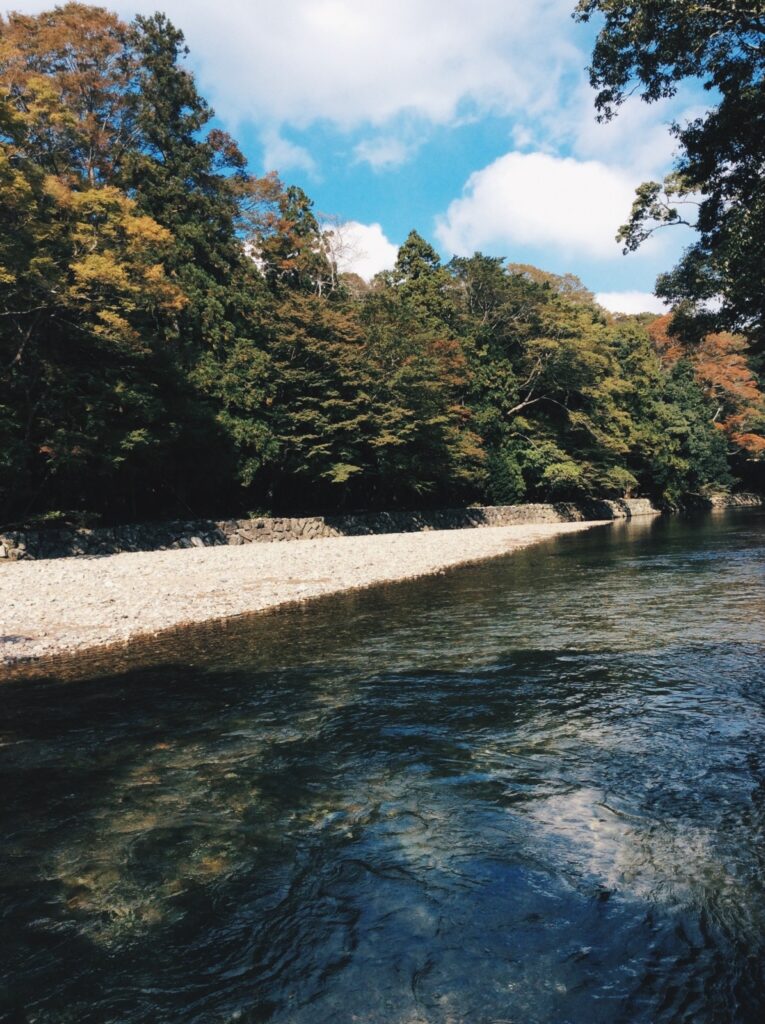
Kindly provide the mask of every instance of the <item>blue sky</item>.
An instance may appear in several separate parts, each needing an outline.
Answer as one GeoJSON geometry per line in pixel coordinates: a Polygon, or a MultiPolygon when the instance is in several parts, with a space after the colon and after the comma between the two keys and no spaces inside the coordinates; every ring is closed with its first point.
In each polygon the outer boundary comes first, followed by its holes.
{"type": "MultiPolygon", "coordinates": [[[[674,145],[666,124],[697,115],[704,107],[704,94],[690,86],[669,102],[650,106],[632,99],[613,123],[597,125],[585,69],[595,28],[575,24],[570,16],[575,0],[280,0],[168,0],[159,6],[185,32],[200,89],[216,109],[218,120],[238,139],[255,172],[276,169],[284,181],[301,185],[315,201],[316,209],[346,225],[347,265],[367,275],[392,263],[396,247],[413,227],[432,242],[445,258],[478,250],[560,273],[572,271],[610,308],[627,311],[659,308],[651,294],[657,272],[670,268],[690,238],[685,228],[666,232],[633,255],[623,257],[613,235],[628,217],[634,186],[671,168],[674,145]]],[[[111,6],[126,17],[155,10],[159,2],[118,2],[111,6]]],[[[30,14],[52,6],[30,0],[12,6],[30,14]]]]}

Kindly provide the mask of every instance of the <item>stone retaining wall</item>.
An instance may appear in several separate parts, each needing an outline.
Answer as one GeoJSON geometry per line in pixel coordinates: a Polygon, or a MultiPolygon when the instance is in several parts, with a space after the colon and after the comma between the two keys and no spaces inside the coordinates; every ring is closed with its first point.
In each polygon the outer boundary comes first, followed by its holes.
{"type": "Polygon", "coordinates": [[[748,493],[742,493],[738,494],[722,494],[714,495],[708,499],[709,505],[714,509],[740,507],[759,507],[765,504],[762,497],[756,494],[748,493]]]}
{"type": "Polygon", "coordinates": [[[423,512],[387,512],[338,516],[254,518],[243,520],[194,520],[89,529],[63,529],[10,531],[0,535],[0,558],[7,560],[59,558],[80,555],[96,556],[131,551],[145,551],[223,545],[239,545],[260,542],[278,542],[342,536],[541,523],[625,518],[659,514],[647,499],[627,499],[618,501],[594,501],[583,503],[534,504],[510,506],[476,507],[423,512]]]}

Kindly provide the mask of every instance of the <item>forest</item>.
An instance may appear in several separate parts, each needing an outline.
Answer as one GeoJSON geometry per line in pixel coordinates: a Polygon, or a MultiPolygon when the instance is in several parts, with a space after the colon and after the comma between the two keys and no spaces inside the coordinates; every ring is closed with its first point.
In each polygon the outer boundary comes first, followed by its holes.
{"type": "MultiPolygon", "coordinates": [[[[70,2],[38,17],[10,13],[0,25],[0,524],[73,521],[110,523],[173,516],[398,508],[646,495],[671,508],[691,496],[738,486],[762,487],[765,452],[765,399],[759,383],[763,337],[741,320],[718,321],[696,314],[687,287],[695,256],[664,283],[673,310],[664,317],[613,315],[576,279],[479,253],[446,261],[413,229],[399,250],[394,268],[368,281],[340,271],[343,227],[316,211],[308,195],[273,174],[253,175],[235,140],[218,128],[187,67],[183,34],[160,14],[126,23],[105,9],[70,2]]],[[[645,188],[622,235],[629,247],[645,237],[645,217],[673,219],[658,187],[645,188]]],[[[597,5],[581,4],[583,18],[597,5]]]]}

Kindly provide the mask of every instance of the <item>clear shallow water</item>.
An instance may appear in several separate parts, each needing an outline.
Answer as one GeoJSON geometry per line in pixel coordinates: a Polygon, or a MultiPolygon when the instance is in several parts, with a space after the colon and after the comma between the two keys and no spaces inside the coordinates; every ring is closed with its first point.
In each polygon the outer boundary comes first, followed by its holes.
{"type": "Polygon", "coordinates": [[[99,666],[99,678],[8,682],[0,691],[0,1020],[14,1024],[194,1022],[519,1024],[760,1023],[765,1017],[765,515],[737,512],[696,521],[662,520],[592,531],[459,572],[214,629],[191,632],[147,651],[143,667],[99,666]]]}

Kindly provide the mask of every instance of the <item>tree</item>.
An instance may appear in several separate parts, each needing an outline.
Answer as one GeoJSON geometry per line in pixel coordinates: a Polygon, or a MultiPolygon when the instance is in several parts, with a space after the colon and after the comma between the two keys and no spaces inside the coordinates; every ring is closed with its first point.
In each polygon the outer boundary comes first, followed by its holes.
{"type": "Polygon", "coordinates": [[[338,285],[337,265],[332,252],[332,232],[322,229],[313,211],[313,203],[303,190],[296,186],[283,187],[277,177],[268,178],[265,196],[266,206],[251,225],[249,240],[269,287],[277,294],[289,290],[315,294],[321,296],[332,292],[338,285]]]}
{"type": "Polygon", "coordinates": [[[400,247],[393,270],[379,274],[363,303],[362,314],[373,359],[377,368],[375,390],[382,408],[381,430],[375,441],[376,488],[382,500],[399,503],[473,498],[479,491],[485,477],[485,452],[468,404],[471,373],[460,322],[461,289],[451,269],[443,267],[437,252],[414,230],[400,247]]]}
{"type": "Polygon", "coordinates": [[[438,321],[428,309],[432,283],[423,277],[421,296],[398,286],[379,287],[367,296],[361,311],[373,373],[370,391],[376,414],[376,428],[372,444],[371,491],[380,504],[415,504],[470,499],[476,496],[483,481],[485,453],[469,407],[470,369],[463,345],[447,324],[438,321]]]}
{"type": "MultiPolygon", "coordinates": [[[[130,27],[103,9],[71,3],[36,17],[10,16],[0,43],[0,79],[6,99],[3,140],[11,169],[21,168],[45,185],[47,217],[57,196],[58,210],[51,223],[58,226],[64,207],[94,221],[93,242],[81,228],[65,241],[76,250],[56,252],[56,235],[35,239],[39,251],[31,264],[55,291],[59,308],[69,292],[59,279],[61,272],[89,276],[92,293],[97,275],[113,274],[112,293],[99,289],[100,308],[84,309],[82,284],[78,314],[82,327],[103,336],[107,326],[134,332],[134,351],[143,350],[143,371],[152,394],[142,431],[133,435],[149,451],[162,452],[167,464],[160,473],[144,468],[139,487],[130,487],[149,506],[206,506],[235,489],[235,479],[252,480],[254,463],[269,448],[261,426],[254,425],[253,395],[263,393],[262,379],[242,380],[245,364],[253,374],[263,373],[263,358],[242,358],[244,347],[258,348],[265,288],[238,235],[244,208],[254,187],[235,142],[222,131],[205,129],[213,114],[183,66],[184,38],[162,15],[139,19],[130,27]],[[118,207],[133,216],[126,234],[134,248],[153,230],[162,243],[162,261],[144,295],[130,295],[102,250],[118,207]],[[152,315],[135,324],[139,309],[155,298],[160,285],[183,296],[183,302],[154,303],[152,315]],[[234,396],[234,380],[249,394],[234,396]],[[93,315],[95,328],[84,321],[93,315]],[[78,245],[84,254],[75,260],[78,245]]],[[[123,382],[111,380],[108,386],[125,390],[123,382]]],[[[115,415],[125,406],[124,399],[114,403],[115,415]]],[[[14,242],[18,250],[25,236],[21,230],[14,242]]],[[[88,380],[95,381],[99,368],[92,366],[88,380]]]]}
{"type": "Polygon", "coordinates": [[[173,243],[166,263],[188,299],[179,316],[156,324],[157,334],[174,354],[170,370],[174,384],[167,391],[168,418],[175,424],[176,446],[172,465],[163,482],[183,504],[218,508],[241,500],[239,488],[252,485],[272,450],[266,424],[267,360],[261,346],[267,332],[268,300],[259,270],[245,252],[241,236],[247,211],[267,187],[247,173],[245,160],[234,140],[221,130],[208,127],[214,112],[199,93],[192,74],[183,66],[187,53],[183,35],[163,14],[136,18],[129,38],[139,64],[135,119],[138,141],[122,168],[121,184],[143,209],[171,232],[173,243]]]}
{"type": "Polygon", "coordinates": [[[135,118],[138,140],[124,166],[120,182],[143,210],[172,232],[173,244],[170,265],[189,299],[182,319],[168,327],[193,362],[199,351],[223,351],[229,338],[235,336],[252,305],[245,292],[258,284],[254,266],[246,259],[237,233],[242,197],[250,181],[241,152],[230,137],[217,129],[205,130],[214,113],[198,93],[193,77],[182,65],[187,53],[183,36],[163,14],[137,18],[130,38],[140,66],[135,118]]]}
{"type": "Polygon", "coordinates": [[[399,249],[393,272],[393,280],[398,283],[406,283],[430,275],[439,269],[441,265],[440,258],[432,246],[413,229],[399,249]]]}
{"type": "Polygon", "coordinates": [[[27,158],[25,121],[7,110],[1,118],[6,136],[0,151],[0,216],[9,229],[0,240],[0,428],[5,472],[0,481],[0,497],[6,516],[28,512],[39,501],[62,509],[103,503],[104,479],[115,502],[130,498],[135,472],[162,442],[162,408],[156,380],[155,352],[150,342],[153,325],[159,317],[176,315],[184,306],[184,295],[167,275],[163,262],[170,245],[170,233],[137,209],[135,202],[112,186],[74,188],[27,158]]]}
{"type": "Polygon", "coordinates": [[[411,231],[398,251],[393,270],[382,272],[375,277],[373,284],[395,291],[399,306],[406,309],[414,322],[429,326],[435,333],[452,335],[456,328],[459,300],[455,286],[455,277],[449,268],[443,266],[437,252],[415,231],[411,231]]]}
{"type": "Polygon", "coordinates": [[[712,421],[726,435],[733,455],[748,458],[761,456],[765,449],[765,397],[747,359],[748,345],[745,338],[725,332],[709,334],[693,344],[686,343],[679,334],[673,332],[673,314],[668,314],[653,321],[647,329],[664,364],[672,368],[684,359],[692,366],[696,380],[713,407],[712,421]]]}
{"type": "Polygon", "coordinates": [[[278,507],[336,507],[344,505],[360,482],[363,494],[370,472],[370,442],[375,430],[375,404],[371,396],[372,370],[360,325],[353,310],[342,310],[321,297],[296,291],[286,294],[276,309],[268,351],[272,367],[271,425],[276,447],[269,471],[273,499],[278,507]]]}
{"type": "Polygon", "coordinates": [[[536,498],[578,497],[599,492],[622,494],[638,482],[620,463],[629,448],[630,421],[623,408],[624,386],[603,315],[589,294],[573,276],[558,277],[528,266],[509,265],[477,254],[471,258],[452,261],[451,267],[459,282],[468,313],[462,328],[471,364],[472,393],[470,401],[476,427],[488,446],[488,493],[494,501],[518,500],[524,493],[536,498]]]}
{"type": "Polygon", "coordinates": [[[12,12],[5,19],[0,16],[0,79],[7,101],[26,123],[25,154],[50,174],[65,178],[82,178],[90,184],[113,182],[133,142],[137,62],[129,44],[129,29],[117,16],[101,8],[78,3],[70,3],[34,17],[12,12]]]}
{"type": "Polygon", "coordinates": [[[757,353],[765,349],[765,123],[765,3],[761,0],[698,3],[693,0],[579,0],[574,16],[585,23],[598,14],[604,18],[594,49],[589,79],[598,92],[595,103],[601,120],[611,119],[628,96],[637,90],[648,103],[673,95],[683,78],[700,79],[714,103],[709,112],[683,126],[676,124],[671,128],[681,147],[676,169],[664,182],[647,182],[639,188],[630,218],[618,233],[628,251],[636,248],[655,230],[670,225],[689,222],[699,234],[674,270],[658,278],[657,293],[675,303],[687,303],[695,315],[700,336],[715,330],[733,330],[749,336],[757,353]]]}

